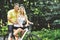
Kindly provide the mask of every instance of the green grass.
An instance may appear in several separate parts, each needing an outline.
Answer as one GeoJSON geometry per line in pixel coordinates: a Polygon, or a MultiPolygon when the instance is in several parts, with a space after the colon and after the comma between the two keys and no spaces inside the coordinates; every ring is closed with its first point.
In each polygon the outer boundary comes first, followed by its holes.
{"type": "MultiPolygon", "coordinates": [[[[31,33],[36,35],[43,40],[55,40],[56,37],[60,37],[60,29],[56,29],[50,30],[52,29],[46,29],[44,28],[39,31],[34,31],[31,33]]],[[[8,30],[8,29],[5,25],[4,28],[3,26],[1,30],[0,28],[1,32],[0,30],[0,35],[6,35],[7,31],[4,30],[8,30]]],[[[60,40],[60,39],[59,38],[59,40],[60,40]]]]}

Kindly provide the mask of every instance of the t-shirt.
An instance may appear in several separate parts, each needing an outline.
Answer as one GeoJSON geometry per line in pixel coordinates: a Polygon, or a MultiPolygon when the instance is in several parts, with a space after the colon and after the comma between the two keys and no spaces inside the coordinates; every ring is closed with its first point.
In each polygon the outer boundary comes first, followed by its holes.
{"type": "MultiPolygon", "coordinates": [[[[19,12],[15,12],[13,8],[12,10],[8,11],[7,17],[9,18],[10,17],[12,21],[16,22],[17,16],[19,12]]],[[[13,25],[13,23],[11,23],[8,19],[8,25],[13,25]]]]}

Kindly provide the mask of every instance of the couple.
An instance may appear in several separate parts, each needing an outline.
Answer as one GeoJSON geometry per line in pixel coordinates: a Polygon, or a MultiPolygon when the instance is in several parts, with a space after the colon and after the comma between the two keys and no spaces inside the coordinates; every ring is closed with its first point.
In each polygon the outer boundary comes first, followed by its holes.
{"type": "Polygon", "coordinates": [[[8,12],[7,16],[8,22],[8,27],[9,33],[8,40],[12,40],[12,36],[14,35],[15,39],[18,40],[18,34],[20,31],[21,35],[23,35],[25,31],[23,27],[24,26],[24,22],[26,22],[25,26],[28,26],[30,24],[34,24],[28,20],[25,10],[24,6],[20,6],[20,8],[18,3],[15,3],[14,5],[14,9],[13,9],[9,11],[8,12]]]}

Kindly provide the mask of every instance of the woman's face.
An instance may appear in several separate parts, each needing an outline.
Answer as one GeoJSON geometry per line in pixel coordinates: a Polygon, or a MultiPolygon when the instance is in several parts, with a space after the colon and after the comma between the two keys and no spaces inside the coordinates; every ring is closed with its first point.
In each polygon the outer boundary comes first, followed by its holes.
{"type": "Polygon", "coordinates": [[[24,12],[24,9],[22,8],[19,9],[21,10],[19,11],[24,12]]]}
{"type": "Polygon", "coordinates": [[[20,8],[20,13],[23,14],[24,14],[24,9],[22,8],[20,8]]]}

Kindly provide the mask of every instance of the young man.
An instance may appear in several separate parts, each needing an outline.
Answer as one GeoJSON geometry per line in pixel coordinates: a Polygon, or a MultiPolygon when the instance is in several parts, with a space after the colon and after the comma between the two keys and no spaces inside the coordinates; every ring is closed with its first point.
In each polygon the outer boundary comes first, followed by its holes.
{"type": "Polygon", "coordinates": [[[12,40],[13,30],[13,24],[14,24],[18,23],[16,21],[18,15],[16,15],[20,12],[18,12],[19,8],[19,4],[17,3],[14,4],[14,9],[8,11],[7,17],[8,23],[8,27],[9,33],[8,40],[12,40]]]}

